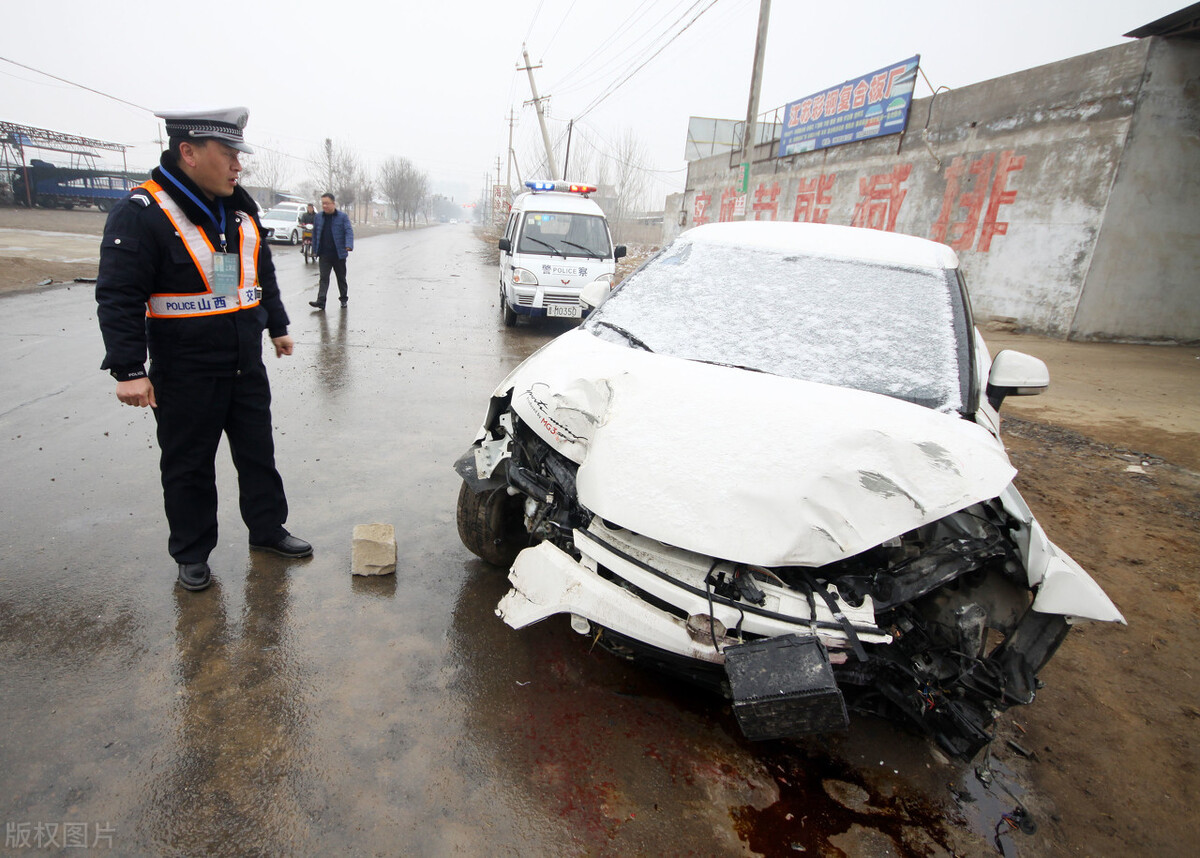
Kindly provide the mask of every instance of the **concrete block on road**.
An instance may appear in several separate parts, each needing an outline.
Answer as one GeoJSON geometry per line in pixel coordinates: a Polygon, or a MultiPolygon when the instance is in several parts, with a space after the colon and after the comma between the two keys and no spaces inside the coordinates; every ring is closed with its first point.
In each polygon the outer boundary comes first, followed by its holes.
{"type": "Polygon", "coordinates": [[[393,525],[376,523],[355,526],[353,533],[352,548],[352,573],[356,575],[371,576],[393,574],[396,570],[397,548],[393,525]]]}

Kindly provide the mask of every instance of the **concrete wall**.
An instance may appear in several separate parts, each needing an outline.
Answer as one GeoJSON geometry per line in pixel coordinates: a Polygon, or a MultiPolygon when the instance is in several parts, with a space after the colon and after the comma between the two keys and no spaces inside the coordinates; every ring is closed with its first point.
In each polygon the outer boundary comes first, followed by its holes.
{"type": "Polygon", "coordinates": [[[1145,75],[1133,121],[1108,201],[1105,217],[1072,326],[1073,339],[1200,340],[1200,123],[1200,42],[1155,40],[1151,44],[1145,75]]]}
{"type": "MultiPolygon", "coordinates": [[[[1196,266],[1196,108],[1194,49],[1147,38],[913,102],[905,134],[778,159],[770,146],[759,146],[747,205],[755,219],[829,222],[897,231],[948,243],[959,253],[978,317],[1013,318],[1026,329],[1054,336],[1099,339],[1200,340],[1195,298],[1196,266]],[[1153,216],[1156,239],[1151,247],[1136,241],[1142,223],[1114,225],[1114,205],[1123,218],[1153,216]],[[1159,305],[1153,317],[1130,318],[1128,309],[1152,299],[1159,305]]],[[[687,190],[666,217],[667,238],[689,226],[733,218],[737,178],[735,153],[690,163],[687,190]]]]}

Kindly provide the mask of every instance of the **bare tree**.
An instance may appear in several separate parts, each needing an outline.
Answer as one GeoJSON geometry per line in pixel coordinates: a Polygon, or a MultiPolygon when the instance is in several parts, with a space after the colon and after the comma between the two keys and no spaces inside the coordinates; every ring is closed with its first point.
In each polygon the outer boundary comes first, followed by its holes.
{"type": "Polygon", "coordinates": [[[256,146],[254,153],[246,157],[241,178],[243,184],[261,187],[274,193],[287,186],[290,175],[290,166],[286,155],[275,148],[275,144],[272,140],[270,146],[256,146]]]}
{"type": "Polygon", "coordinates": [[[371,215],[371,209],[375,192],[374,181],[364,172],[359,172],[359,182],[357,192],[357,197],[360,202],[359,206],[360,222],[366,223],[370,221],[371,215]]]}
{"type": "Polygon", "coordinates": [[[408,159],[402,157],[390,156],[384,161],[379,170],[377,183],[379,192],[388,202],[392,210],[395,225],[400,227],[400,222],[403,215],[403,203],[407,178],[412,166],[408,159]]]}
{"type": "Polygon", "coordinates": [[[428,176],[419,170],[406,157],[392,156],[385,160],[378,174],[378,191],[391,205],[396,225],[415,223],[415,216],[422,208],[428,193],[428,176]]]}
{"type": "Polygon", "coordinates": [[[597,182],[597,163],[599,156],[595,146],[588,136],[583,133],[581,128],[576,127],[571,144],[569,161],[565,162],[564,179],[576,182],[597,182]]]}
{"type": "Polygon", "coordinates": [[[646,147],[632,129],[626,129],[611,160],[614,176],[612,188],[615,201],[614,210],[609,213],[618,233],[624,234],[633,223],[633,216],[644,209],[646,195],[644,178],[648,157],[646,147]]]}
{"type": "Polygon", "coordinates": [[[409,215],[411,224],[415,226],[416,214],[423,209],[428,196],[428,177],[426,173],[414,170],[414,174],[408,188],[408,192],[405,199],[405,207],[409,215]]]}
{"type": "Polygon", "coordinates": [[[359,171],[358,160],[353,151],[341,144],[335,142],[330,138],[326,138],[323,147],[311,158],[310,176],[324,192],[334,193],[339,204],[345,207],[352,205],[356,196],[356,175],[359,171]]]}

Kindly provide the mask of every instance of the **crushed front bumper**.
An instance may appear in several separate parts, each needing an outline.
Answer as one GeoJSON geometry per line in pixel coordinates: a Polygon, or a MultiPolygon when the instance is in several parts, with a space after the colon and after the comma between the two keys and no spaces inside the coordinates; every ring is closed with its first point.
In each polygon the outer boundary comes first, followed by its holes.
{"type": "Polygon", "coordinates": [[[722,650],[745,640],[792,634],[816,634],[836,662],[845,661],[845,654],[853,645],[847,625],[861,643],[889,643],[892,637],[877,627],[870,598],[857,608],[841,600],[833,587],[830,591],[839,613],[817,599],[815,623],[807,600],[802,595],[767,582],[758,582],[766,598],[762,606],[725,604],[713,600],[704,583],[714,565],[711,559],[621,530],[609,529],[595,518],[586,530],[574,530],[574,543],[581,556],[580,561],[546,541],[520,552],[509,575],[513,588],[499,602],[496,612],[511,627],[518,630],[555,614],[571,614],[573,628],[587,634],[592,623],[667,653],[717,665],[725,664],[722,650]]]}

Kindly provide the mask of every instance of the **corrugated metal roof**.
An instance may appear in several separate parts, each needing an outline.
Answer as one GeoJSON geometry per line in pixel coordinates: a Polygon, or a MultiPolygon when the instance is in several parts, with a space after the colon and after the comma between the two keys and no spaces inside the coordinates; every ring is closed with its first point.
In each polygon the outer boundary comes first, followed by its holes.
{"type": "Polygon", "coordinates": [[[1125,34],[1126,37],[1137,38],[1142,38],[1150,36],[1161,36],[1171,38],[1177,38],[1196,39],[1200,38],[1200,3],[1196,3],[1125,34]]]}

